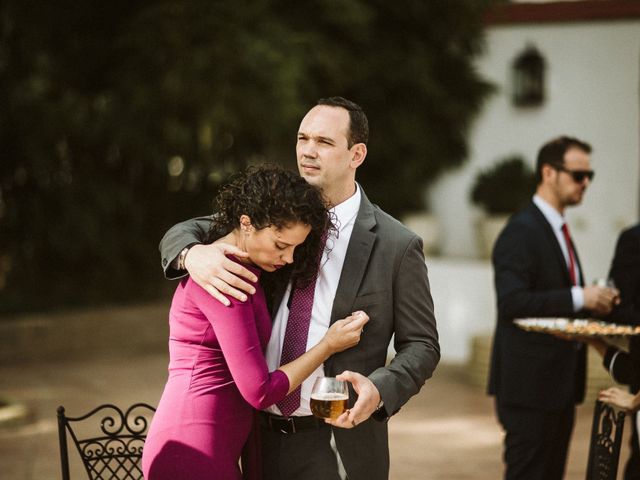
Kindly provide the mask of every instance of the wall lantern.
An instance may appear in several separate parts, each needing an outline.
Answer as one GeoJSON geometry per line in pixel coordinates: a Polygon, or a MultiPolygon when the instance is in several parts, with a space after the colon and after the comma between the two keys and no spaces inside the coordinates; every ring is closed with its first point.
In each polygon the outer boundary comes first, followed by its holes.
{"type": "Polygon", "coordinates": [[[524,107],[541,105],[544,101],[545,93],[545,60],[539,51],[532,45],[528,45],[515,59],[512,66],[513,84],[513,96],[512,98],[514,105],[524,107]]]}

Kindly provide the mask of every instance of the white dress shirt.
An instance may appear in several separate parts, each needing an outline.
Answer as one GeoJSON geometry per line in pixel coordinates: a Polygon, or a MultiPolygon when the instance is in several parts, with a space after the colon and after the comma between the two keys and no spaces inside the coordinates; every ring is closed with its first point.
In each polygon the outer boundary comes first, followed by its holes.
{"type": "MultiPolygon", "coordinates": [[[[326,247],[322,257],[319,273],[316,283],[314,300],[306,348],[308,350],[317,344],[324,336],[329,327],[331,313],[347,249],[361,201],[360,187],[356,183],[356,192],[348,199],[331,209],[335,216],[337,232],[332,232],[327,239],[326,247]]],[[[289,284],[276,314],[273,324],[271,337],[266,350],[266,359],[270,371],[276,370],[279,366],[289,313],[288,302],[291,290],[291,284],[289,284]]],[[[324,375],[324,369],[321,364],[302,384],[301,393],[301,406],[291,415],[296,416],[304,416],[311,415],[310,404],[310,399],[312,387],[316,378],[324,375]]],[[[281,415],[280,409],[274,405],[265,410],[271,413],[281,415]]]]}
{"type": "MultiPolygon", "coordinates": [[[[566,222],[565,217],[552,206],[538,195],[534,195],[533,200],[534,204],[539,208],[552,228],[555,235],[560,246],[568,269],[570,263],[569,256],[569,252],[562,229],[562,227],[566,222]]],[[[578,286],[573,286],[571,290],[574,311],[578,311],[582,309],[584,305],[584,295],[582,287],[578,286]]],[[[574,261],[576,279],[581,278],[581,272],[577,261],[574,261]]]]}

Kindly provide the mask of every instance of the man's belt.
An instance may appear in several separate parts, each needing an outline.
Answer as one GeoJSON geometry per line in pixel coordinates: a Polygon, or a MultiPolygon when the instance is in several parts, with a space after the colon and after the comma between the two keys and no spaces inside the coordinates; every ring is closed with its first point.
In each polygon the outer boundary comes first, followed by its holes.
{"type": "Polygon", "coordinates": [[[305,431],[316,430],[329,426],[324,420],[311,416],[300,416],[284,417],[261,411],[259,415],[261,427],[271,431],[283,434],[291,434],[305,431]]]}

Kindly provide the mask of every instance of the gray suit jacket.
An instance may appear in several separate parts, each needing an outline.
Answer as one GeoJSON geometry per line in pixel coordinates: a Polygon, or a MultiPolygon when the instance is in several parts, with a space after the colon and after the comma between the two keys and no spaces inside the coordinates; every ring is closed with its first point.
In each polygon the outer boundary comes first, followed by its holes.
{"type": "MultiPolygon", "coordinates": [[[[350,240],[331,315],[331,323],[357,310],[364,311],[371,317],[357,346],[333,356],[325,362],[326,375],[334,376],[347,369],[368,376],[378,389],[385,407],[367,421],[350,430],[333,428],[337,446],[350,480],[380,480],[388,478],[389,466],[388,437],[386,420],[400,409],[411,397],[417,393],[436,368],[440,355],[434,310],[423,252],[422,240],[396,220],[371,203],[363,192],[361,204],[350,240]],[[387,347],[394,333],[395,358],[386,366],[387,347]]],[[[160,244],[163,266],[168,279],[179,274],[169,264],[187,244],[199,243],[208,229],[209,216],[177,224],[167,233],[160,244]]],[[[352,391],[349,399],[353,403],[355,396],[352,391]]],[[[280,299],[275,299],[276,310],[280,299]]]]}

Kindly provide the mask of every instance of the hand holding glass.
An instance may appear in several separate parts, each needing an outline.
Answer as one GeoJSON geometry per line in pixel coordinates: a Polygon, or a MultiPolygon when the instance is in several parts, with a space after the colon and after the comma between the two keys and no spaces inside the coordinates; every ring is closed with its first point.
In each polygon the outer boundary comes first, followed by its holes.
{"type": "Polygon", "coordinates": [[[611,278],[598,278],[593,281],[593,285],[607,288],[616,289],[615,281],[611,278]]]}
{"type": "Polygon", "coordinates": [[[604,288],[608,289],[611,293],[612,296],[611,301],[612,306],[616,305],[620,303],[620,293],[616,286],[615,281],[611,278],[598,278],[594,280],[593,285],[604,288]]]}
{"type": "Polygon", "coordinates": [[[312,390],[310,404],[311,410],[314,416],[322,418],[337,418],[347,409],[348,395],[348,388],[346,382],[338,380],[333,377],[318,377],[315,381],[312,390]]]}

